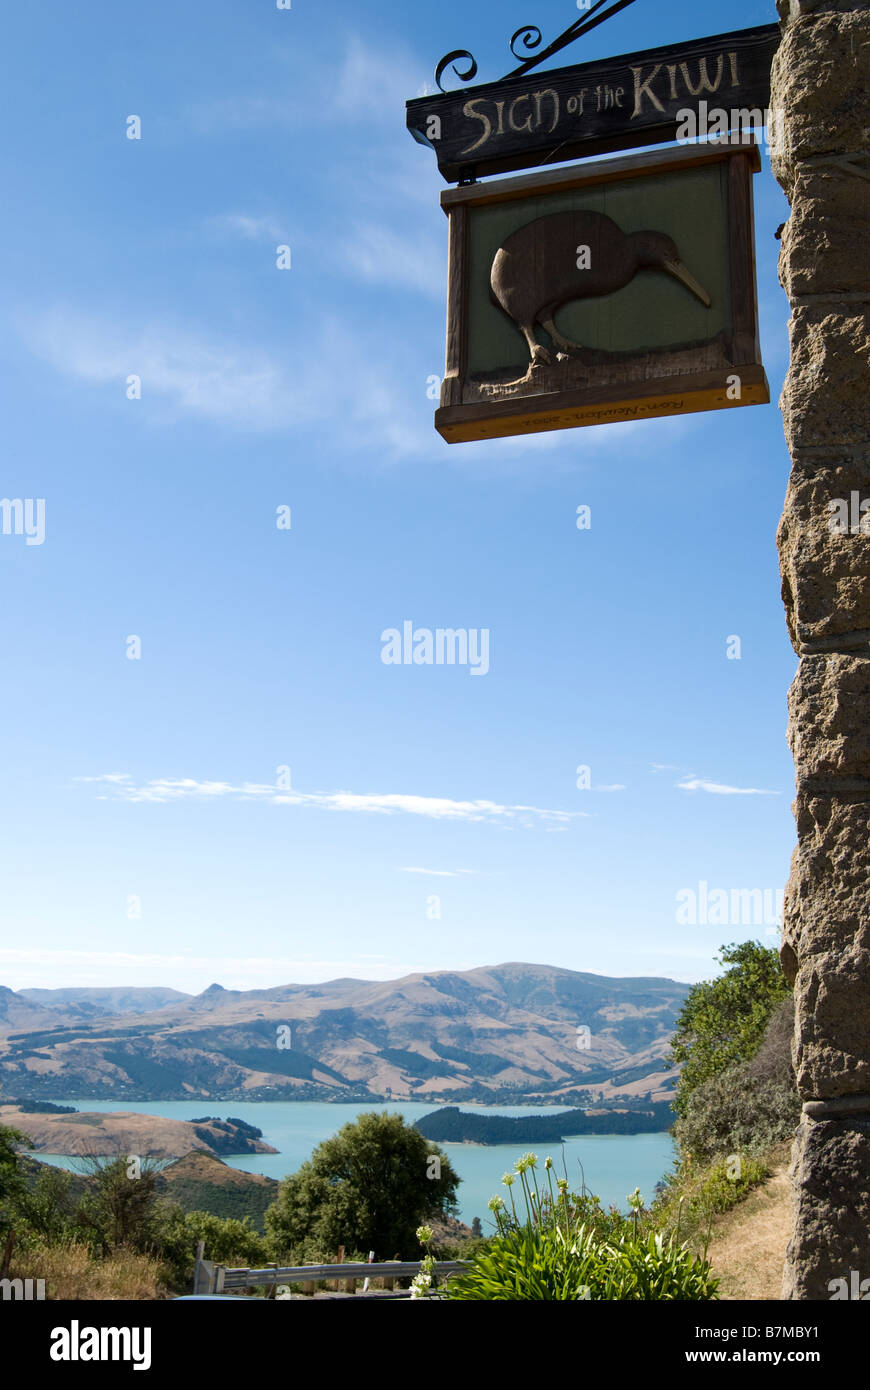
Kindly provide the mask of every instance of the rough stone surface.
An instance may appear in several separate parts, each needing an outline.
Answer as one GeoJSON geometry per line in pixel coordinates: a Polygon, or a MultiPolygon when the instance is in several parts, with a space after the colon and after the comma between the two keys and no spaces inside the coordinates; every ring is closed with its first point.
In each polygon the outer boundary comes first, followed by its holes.
{"type": "Polygon", "coordinates": [[[870,4],[847,0],[779,0],[784,36],[772,69],[771,108],[780,114],[771,164],[793,207],[782,237],[779,276],[792,304],[791,363],[781,402],[793,467],[778,537],[787,624],[801,663],[789,695],[789,741],[794,755],[798,787],[795,809],[798,837],[785,898],[782,962],[795,991],[794,1063],[800,1097],[811,1107],[827,1107],[824,1118],[805,1117],[797,1133],[793,1164],[794,1228],[787,1255],[782,1294],[789,1299],[828,1299],[853,1270],[870,1281],[870,508],[865,528],[860,503],[870,496],[870,75],[870,4]],[[846,1104],[853,1108],[849,1119],[829,1116],[846,1104]]]}
{"type": "MultiPolygon", "coordinates": [[[[835,953],[852,943],[862,949],[870,950],[870,915],[867,911],[866,847],[870,841],[870,801],[864,793],[834,795],[813,795],[802,791],[794,802],[799,842],[792,859],[791,872],[785,892],[782,952],[782,962],[790,983],[794,984],[798,973],[798,961],[835,953]]],[[[804,1099],[812,1099],[812,1092],[805,1092],[804,1099]]]]}
{"type": "Polygon", "coordinates": [[[796,1028],[793,1049],[793,1063],[801,1097],[817,1100],[870,1093],[870,1007],[856,1007],[856,999],[870,1000],[870,951],[853,944],[847,948],[813,956],[802,955],[795,985],[796,1028]]]}
{"type": "Polygon", "coordinates": [[[781,402],[787,441],[792,452],[808,447],[867,446],[870,442],[870,297],[869,290],[867,304],[859,305],[846,301],[836,307],[828,303],[796,304],[790,324],[791,363],[781,402]]]}
{"type": "Polygon", "coordinates": [[[866,264],[870,233],[870,179],[856,178],[840,165],[804,166],[800,172],[800,196],[782,233],[779,267],[781,284],[791,298],[812,294],[866,293],[866,264]]]}
{"type": "Polygon", "coordinates": [[[830,1300],[838,1290],[836,1280],[845,1279],[847,1289],[853,1287],[852,1270],[862,1279],[870,1277],[867,1259],[867,1232],[870,1227],[870,1121],[803,1121],[798,1128],[791,1169],[795,1233],[789,1245],[782,1297],[803,1300],[830,1300]]]}
{"type": "Polygon", "coordinates": [[[866,151],[870,140],[870,121],[867,109],[868,70],[870,66],[870,52],[865,45],[870,25],[869,10],[852,5],[846,10],[831,14],[826,8],[789,26],[773,62],[771,109],[782,113],[779,119],[780,136],[772,156],[773,171],[789,195],[793,191],[798,162],[832,154],[845,154],[866,151]]]}
{"type": "MultiPolygon", "coordinates": [[[[826,655],[810,656],[802,660],[789,692],[789,743],[793,754],[799,785],[807,779],[865,778],[870,794],[870,724],[867,717],[870,706],[870,655],[847,655],[834,652],[826,655]]],[[[868,845],[853,842],[851,850],[865,858],[868,845]]]]}
{"type": "Polygon", "coordinates": [[[786,619],[793,644],[799,652],[818,650],[847,634],[870,631],[870,448],[837,458],[797,461],[791,473],[778,535],[786,619]]]}

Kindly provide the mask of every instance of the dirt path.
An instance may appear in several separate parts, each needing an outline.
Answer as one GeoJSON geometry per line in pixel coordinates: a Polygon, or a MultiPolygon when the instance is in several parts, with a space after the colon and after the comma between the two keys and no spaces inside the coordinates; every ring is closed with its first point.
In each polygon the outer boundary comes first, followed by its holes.
{"type": "Polygon", "coordinates": [[[721,1218],[714,1228],[708,1254],[714,1273],[720,1280],[720,1297],[725,1300],[779,1300],[786,1247],[791,1234],[790,1187],[787,1176],[787,1164],[777,1167],[764,1185],[753,1192],[737,1207],[721,1218]]]}

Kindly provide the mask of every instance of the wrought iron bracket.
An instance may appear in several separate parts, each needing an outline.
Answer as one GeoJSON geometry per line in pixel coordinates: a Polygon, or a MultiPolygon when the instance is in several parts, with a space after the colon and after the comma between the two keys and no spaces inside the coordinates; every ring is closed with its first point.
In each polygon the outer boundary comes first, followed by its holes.
{"type": "MultiPolygon", "coordinates": [[[[505,77],[520,76],[543,62],[634,2],[636,0],[595,0],[587,8],[586,13],[540,52],[523,60],[518,67],[507,73],[505,77]]],[[[478,65],[470,51],[456,48],[442,58],[436,68],[435,81],[440,91],[446,92],[441,80],[450,67],[463,84],[471,82],[478,73],[478,65]],[[464,71],[455,65],[461,60],[467,60],[468,66],[464,71]]],[[[537,50],[544,40],[539,26],[523,25],[513,35],[510,41],[510,48],[514,57],[520,59],[522,55],[517,46],[529,52],[537,50]]]]}

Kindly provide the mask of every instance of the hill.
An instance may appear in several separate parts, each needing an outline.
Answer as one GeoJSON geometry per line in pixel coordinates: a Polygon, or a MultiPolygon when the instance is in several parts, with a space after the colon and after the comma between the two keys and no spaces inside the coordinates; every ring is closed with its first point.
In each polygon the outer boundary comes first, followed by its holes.
{"type": "Polygon", "coordinates": [[[212,1154],[276,1153],[275,1149],[261,1140],[259,1129],[205,1116],[202,1121],[183,1121],[156,1116],[126,1112],[109,1113],[81,1112],[70,1114],[31,1113],[9,1105],[0,1105],[0,1126],[9,1126],[28,1136],[33,1151],[84,1157],[122,1154],[166,1158],[180,1157],[198,1148],[212,1154]]]}
{"type": "Polygon", "coordinates": [[[564,1137],[588,1134],[635,1134],[667,1131],[673,1123],[674,1117],[670,1105],[666,1102],[628,1110],[600,1110],[591,1112],[575,1109],[554,1115],[538,1114],[530,1116],[514,1117],[477,1112],[463,1112],[455,1107],[448,1107],[428,1114],[415,1121],[415,1127],[428,1139],[438,1142],[468,1142],[486,1145],[545,1143],[559,1143],[564,1137]]]}
{"type": "Polygon", "coordinates": [[[29,988],[18,991],[19,997],[61,1015],[66,1022],[81,1019],[152,1012],[192,998],[189,994],[166,987],[136,987],[123,986],[103,988],[79,987],[51,989],[29,988]]]}
{"type": "Polygon", "coordinates": [[[16,992],[0,985],[0,1034],[54,1028],[65,1025],[87,1023],[107,1017],[150,1013],[192,998],[187,994],[165,987],[147,987],[24,989],[16,992]]]}
{"type": "MultiPolygon", "coordinates": [[[[512,963],[462,972],[419,973],[386,983],[342,979],[318,985],[287,985],[268,990],[228,991],[218,985],[147,1014],[113,1016],[84,1023],[10,1028],[0,1040],[0,1094],[40,1098],[219,1099],[418,1099],[438,1101],[516,1101],[525,1099],[575,1105],[619,1093],[665,1100],[673,1083],[662,1064],[688,986],[662,978],[609,978],[542,965],[512,963]]],[[[29,1009],[43,1008],[33,1000],[14,995],[29,1009]]],[[[18,1012],[7,1000],[10,1019],[18,1012]]]]}
{"type": "Polygon", "coordinates": [[[279,1183],[274,1179],[234,1169],[215,1156],[202,1151],[191,1152],[164,1168],[158,1179],[157,1186],[162,1195],[177,1203],[186,1211],[205,1211],[223,1218],[232,1217],[240,1220],[249,1215],[256,1230],[264,1232],[264,1211],[276,1200],[279,1183]]]}

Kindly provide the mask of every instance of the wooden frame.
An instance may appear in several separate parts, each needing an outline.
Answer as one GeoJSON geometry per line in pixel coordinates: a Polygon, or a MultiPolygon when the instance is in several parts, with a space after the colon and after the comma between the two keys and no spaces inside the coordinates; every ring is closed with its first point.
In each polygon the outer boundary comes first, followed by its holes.
{"type": "MultiPolygon", "coordinates": [[[[446,367],[435,427],[449,443],[769,402],[770,395],[760,355],[755,270],[752,177],[761,167],[756,143],[734,138],[728,141],[680,147],[445,190],[440,201],[449,221],[447,332],[446,367]],[[718,221],[727,267],[724,313],[728,328],[705,340],[678,342],[665,348],[589,353],[598,359],[581,384],[572,365],[545,365],[532,359],[524,378],[487,387],[469,366],[470,298],[473,289],[480,300],[480,283],[472,281],[472,221],[477,210],[535,198],[535,207],[546,206],[547,196],[639,180],[661,175],[672,179],[687,171],[724,164],[725,235],[718,221]]],[[[720,219],[720,205],[710,212],[720,219]]]]}

